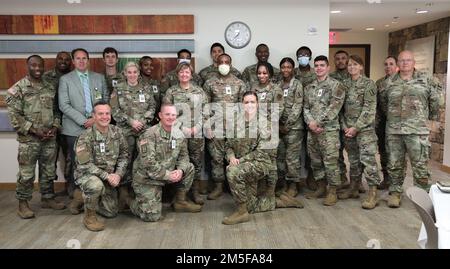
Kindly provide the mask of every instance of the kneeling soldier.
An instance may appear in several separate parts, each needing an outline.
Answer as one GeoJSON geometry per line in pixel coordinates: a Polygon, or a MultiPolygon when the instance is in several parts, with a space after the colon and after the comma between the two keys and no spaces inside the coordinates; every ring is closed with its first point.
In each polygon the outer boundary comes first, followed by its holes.
{"type": "Polygon", "coordinates": [[[83,195],[85,207],[85,214],[83,222],[87,229],[94,231],[100,231],[104,229],[104,224],[99,221],[96,216],[96,212],[107,218],[112,218],[116,216],[118,212],[118,199],[116,189],[125,173],[127,168],[129,155],[127,143],[120,128],[110,124],[111,118],[111,108],[107,102],[99,101],[94,106],[93,115],[94,125],[82,133],[79,137],[75,145],[76,159],[76,167],[75,174],[76,184],[79,185],[83,195]]]}

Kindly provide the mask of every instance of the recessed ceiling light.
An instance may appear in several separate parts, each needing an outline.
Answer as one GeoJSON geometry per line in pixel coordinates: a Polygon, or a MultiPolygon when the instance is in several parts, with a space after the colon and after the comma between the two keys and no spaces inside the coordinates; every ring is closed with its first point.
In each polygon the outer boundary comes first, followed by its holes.
{"type": "Polygon", "coordinates": [[[371,31],[372,31],[376,29],[372,27],[369,27],[364,30],[371,31]]]}
{"type": "Polygon", "coordinates": [[[399,23],[397,22],[399,21],[393,21],[390,23],[395,24],[399,23]]]}
{"type": "Polygon", "coordinates": [[[390,25],[388,24],[386,24],[385,27],[390,27],[390,25]]]}
{"type": "Polygon", "coordinates": [[[342,12],[341,10],[333,10],[329,12],[332,14],[338,14],[342,12]]]}
{"type": "Polygon", "coordinates": [[[423,14],[428,13],[428,10],[426,10],[416,9],[416,13],[419,14],[423,14]]]}

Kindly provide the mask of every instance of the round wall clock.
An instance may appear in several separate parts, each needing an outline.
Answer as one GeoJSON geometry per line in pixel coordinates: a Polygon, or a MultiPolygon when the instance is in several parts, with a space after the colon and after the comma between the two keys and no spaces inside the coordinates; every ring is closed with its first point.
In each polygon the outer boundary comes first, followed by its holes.
{"type": "Polygon", "coordinates": [[[238,49],[242,48],[248,45],[251,39],[251,31],[248,25],[244,23],[239,21],[236,21],[231,23],[226,27],[224,36],[227,43],[232,47],[238,49]]]}

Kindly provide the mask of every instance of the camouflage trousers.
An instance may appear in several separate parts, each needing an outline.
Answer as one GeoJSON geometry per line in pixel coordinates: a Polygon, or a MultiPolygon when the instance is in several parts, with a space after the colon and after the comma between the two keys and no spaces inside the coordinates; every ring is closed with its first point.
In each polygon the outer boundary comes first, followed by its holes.
{"type": "Polygon", "coordinates": [[[302,173],[301,169],[305,170],[305,158],[301,158],[302,151],[302,147],[304,148],[304,130],[290,130],[288,134],[282,135],[280,137],[280,141],[278,146],[277,159],[277,164],[278,174],[279,178],[285,179],[288,181],[299,182],[302,177],[300,177],[306,173],[304,172],[302,173]]]}
{"type": "Polygon", "coordinates": [[[378,186],[380,183],[380,179],[378,173],[378,167],[376,158],[377,148],[377,138],[373,130],[358,133],[356,137],[350,138],[345,138],[345,148],[347,152],[350,166],[350,181],[361,181],[363,174],[369,186],[378,186]]]}
{"type": "MultiPolygon", "coordinates": [[[[141,183],[133,180],[132,186],[135,193],[136,197],[131,203],[130,208],[133,214],[137,216],[144,221],[149,222],[154,222],[158,221],[161,217],[162,213],[162,185],[146,184],[141,183]]],[[[188,169],[184,172],[182,180],[178,182],[173,184],[177,190],[188,191],[191,187],[193,181],[194,175],[194,166],[191,164],[188,169]]]]}
{"type": "Polygon", "coordinates": [[[194,180],[199,180],[201,179],[202,169],[202,163],[204,155],[204,148],[205,142],[204,138],[188,138],[187,140],[188,144],[188,148],[189,156],[190,161],[194,166],[195,171],[194,180]]]}
{"type": "Polygon", "coordinates": [[[213,138],[214,139],[207,140],[207,145],[211,158],[211,173],[213,181],[217,183],[224,182],[225,180],[225,175],[224,171],[225,163],[225,139],[213,138]]]}
{"type": "Polygon", "coordinates": [[[274,210],[276,205],[275,196],[271,197],[262,196],[258,197],[257,192],[258,184],[259,180],[263,178],[269,174],[268,164],[254,161],[252,162],[244,162],[234,166],[227,166],[226,172],[231,192],[235,201],[239,204],[245,203],[247,204],[247,208],[250,213],[254,213],[274,210]]]}
{"type": "Polygon", "coordinates": [[[118,197],[116,188],[112,187],[107,181],[102,181],[99,177],[92,175],[87,175],[81,177],[76,180],[76,184],[79,185],[82,192],[83,193],[84,203],[86,209],[96,210],[96,212],[105,217],[110,218],[116,217],[118,213],[118,197]]]}
{"type": "Polygon", "coordinates": [[[390,192],[397,192],[401,193],[403,190],[402,186],[405,178],[406,163],[405,156],[408,154],[413,174],[414,184],[424,189],[428,190],[431,185],[428,184],[431,174],[428,168],[429,152],[430,148],[429,135],[414,135],[416,134],[405,135],[387,134],[387,150],[389,154],[388,170],[391,181],[389,189],[390,192]]]}
{"type": "Polygon", "coordinates": [[[344,144],[345,136],[343,130],[339,131],[339,138],[340,144],[339,153],[339,157],[338,162],[340,175],[345,177],[347,172],[347,170],[346,166],[343,152],[344,148],[344,144]]]}
{"type": "Polygon", "coordinates": [[[313,174],[315,181],[319,181],[326,180],[330,186],[337,186],[341,184],[340,174],[339,172],[338,163],[340,143],[339,138],[339,130],[334,131],[325,131],[320,134],[315,134],[311,132],[308,133],[308,153],[310,157],[313,174]]]}
{"type": "Polygon", "coordinates": [[[39,163],[39,187],[42,198],[49,199],[54,198],[54,181],[56,178],[56,158],[57,154],[56,149],[56,139],[46,141],[41,141],[19,142],[18,155],[19,171],[17,175],[16,196],[17,200],[31,200],[34,186],[36,163],[39,163]]]}
{"type": "Polygon", "coordinates": [[[127,143],[129,152],[129,160],[127,170],[123,178],[121,179],[120,184],[121,186],[126,185],[131,185],[132,179],[133,164],[135,159],[136,159],[138,153],[137,150],[137,143],[139,139],[139,135],[130,135],[126,136],[126,138],[127,143]]]}

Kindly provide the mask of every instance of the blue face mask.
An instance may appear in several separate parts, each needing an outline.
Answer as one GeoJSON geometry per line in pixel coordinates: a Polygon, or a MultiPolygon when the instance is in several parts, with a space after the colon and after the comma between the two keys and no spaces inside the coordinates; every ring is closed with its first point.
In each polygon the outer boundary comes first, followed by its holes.
{"type": "Polygon", "coordinates": [[[298,59],[299,65],[304,67],[308,65],[309,63],[309,57],[305,56],[300,56],[302,57],[298,57],[298,59]]]}

